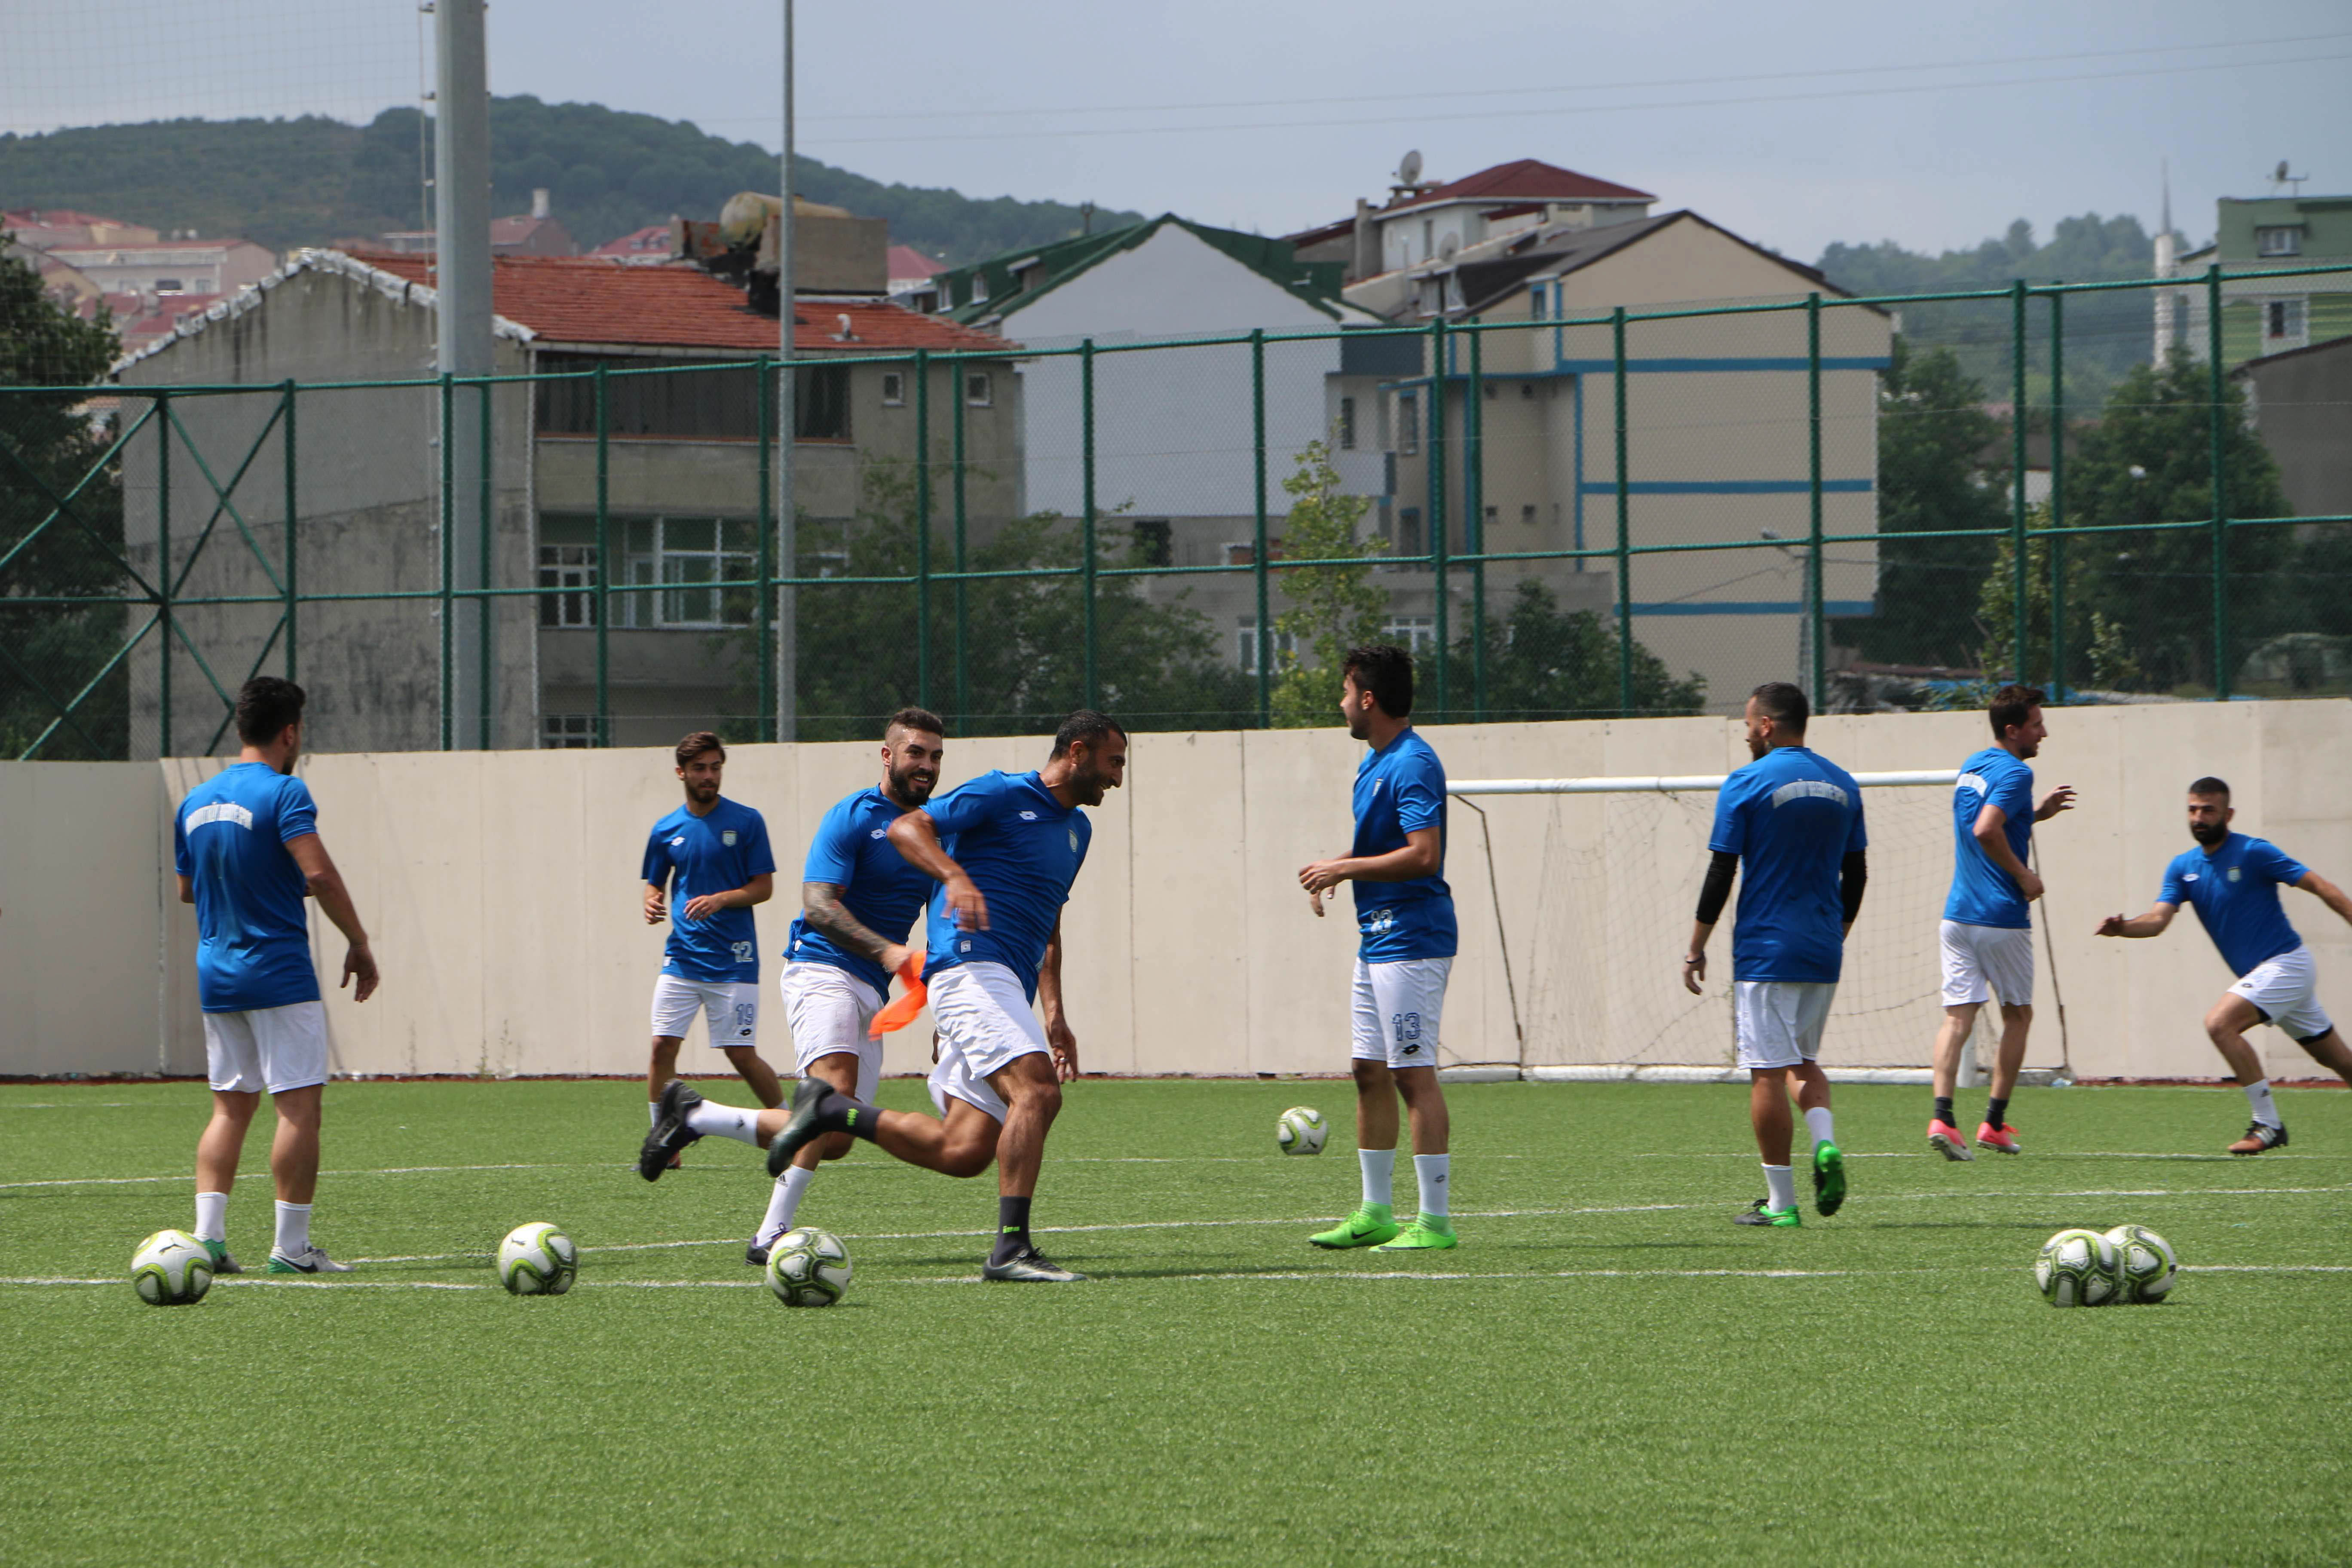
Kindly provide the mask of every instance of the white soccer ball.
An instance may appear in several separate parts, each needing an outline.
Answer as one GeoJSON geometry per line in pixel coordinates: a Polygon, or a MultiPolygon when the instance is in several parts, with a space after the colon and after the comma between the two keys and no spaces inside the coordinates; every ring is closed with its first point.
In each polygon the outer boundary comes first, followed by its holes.
{"type": "Polygon", "coordinates": [[[1283,1112],[1277,1122],[1277,1144],[1284,1154],[1315,1154],[1321,1152],[1328,1136],[1328,1124],[1319,1111],[1312,1108],[1301,1106],[1289,1109],[1283,1112]]]}
{"type": "Polygon", "coordinates": [[[499,1245],[497,1260],[499,1280],[510,1293],[520,1295],[562,1295],[572,1287],[577,1272],[577,1248],[570,1237],[551,1223],[531,1221],[511,1230],[499,1245]]]}
{"type": "Polygon", "coordinates": [[[2105,1306],[2117,1300],[2121,1289],[2116,1246],[2104,1234],[2084,1228],[2069,1228],[2054,1234],[2042,1247],[2035,1263],[2035,1280],[2043,1296],[2055,1307],[2105,1306]]]}
{"type": "Polygon", "coordinates": [[[772,1293],[787,1307],[826,1307],[837,1302],[850,1283],[854,1268],[844,1242],[829,1232],[813,1228],[794,1228],[772,1244],[764,1276],[772,1293]]]}
{"type": "Polygon", "coordinates": [[[2177,1260],[2173,1250],[2162,1237],[2146,1227],[2129,1224],[2117,1226],[2105,1233],[2105,1237],[2117,1250],[2121,1300],[2126,1302],[2158,1302],[2165,1299],[2176,1281],[2177,1260]]]}
{"type": "Polygon", "coordinates": [[[205,1298],[214,1279],[213,1257],[201,1240],[177,1229],[165,1229],[148,1237],[139,1246],[132,1259],[131,1280],[140,1298],[151,1305],[163,1306],[195,1303],[205,1298]]]}

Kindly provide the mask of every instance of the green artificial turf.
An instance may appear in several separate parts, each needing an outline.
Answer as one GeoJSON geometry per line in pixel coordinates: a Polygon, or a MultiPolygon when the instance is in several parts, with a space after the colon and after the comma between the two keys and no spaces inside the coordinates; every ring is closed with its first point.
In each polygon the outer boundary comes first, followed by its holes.
{"type": "MultiPolygon", "coordinates": [[[[2029,1089],[2012,1109],[2029,1152],[1953,1165],[1924,1152],[1925,1089],[1845,1087],[1836,1096],[1854,1193],[1839,1216],[1784,1231],[1727,1223],[1759,1191],[1741,1087],[1485,1085],[1453,1089],[1458,1251],[1401,1258],[1316,1252],[1303,1237],[1356,1201],[1348,1087],[1321,1082],[1081,1083],[1069,1090],[1035,1208],[1043,1245],[1095,1280],[1062,1289],[978,1285],[994,1188],[902,1168],[867,1146],[820,1174],[801,1218],[847,1238],[857,1276],[833,1310],[782,1309],[740,1256],[769,1187],[751,1149],[709,1139],[654,1186],[630,1166],[646,1122],[639,1093],[623,1083],[335,1084],[314,1234],[362,1270],[334,1283],[224,1282],[191,1309],[147,1308],[121,1279],[141,1236],[192,1222],[188,1171],[206,1096],[198,1085],[0,1085],[0,1559],[42,1563],[1315,1563],[1625,1561],[2342,1563],[2352,1551],[2345,1331],[2352,1307],[2352,1093],[2284,1092],[2291,1148],[2250,1161],[2219,1155],[2246,1120],[2233,1090],[2029,1089]],[[2032,1290],[2030,1262],[2050,1231],[2130,1220],[2168,1236],[2189,1269],[2167,1305],[2053,1311],[2032,1290]],[[496,1288],[488,1256],[508,1227],[535,1218],[561,1223],[584,1249],[580,1287],[563,1299],[512,1299],[496,1288]],[[1317,1103],[1334,1129],[1320,1158],[1276,1154],[1276,1113],[1317,1103]]],[[[229,1217],[231,1248],[257,1270],[268,1251],[270,1203],[258,1131],[229,1217]]],[[[923,1105],[920,1084],[891,1082],[886,1103],[923,1105]]]]}

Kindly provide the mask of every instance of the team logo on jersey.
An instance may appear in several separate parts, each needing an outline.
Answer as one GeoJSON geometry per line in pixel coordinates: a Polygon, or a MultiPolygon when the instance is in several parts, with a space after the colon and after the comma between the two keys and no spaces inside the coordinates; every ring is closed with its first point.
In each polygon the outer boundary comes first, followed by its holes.
{"type": "Polygon", "coordinates": [[[2183,879],[2187,882],[2194,882],[2200,879],[2200,874],[2192,871],[2185,874],[2183,879]]]}
{"type": "Polygon", "coordinates": [[[877,827],[870,831],[869,837],[873,839],[883,839],[887,837],[887,829],[884,827],[877,827]]]}
{"type": "Polygon", "coordinates": [[[738,835],[736,830],[722,830],[721,837],[723,846],[730,847],[736,846],[738,835]]]}
{"type": "Polygon", "coordinates": [[[1021,820],[1029,822],[1033,822],[1038,819],[1036,811],[1024,809],[1018,814],[1021,820]]]}
{"type": "Polygon", "coordinates": [[[1068,831],[1068,841],[1071,853],[1075,856],[1079,850],[1079,838],[1073,826],[1068,831]]]}
{"type": "Polygon", "coordinates": [[[2228,880],[2233,883],[2241,881],[2241,868],[2233,866],[2228,869],[2227,875],[2228,880]]]}
{"type": "Polygon", "coordinates": [[[685,841],[682,835],[672,838],[669,842],[670,847],[682,847],[685,841]]]}

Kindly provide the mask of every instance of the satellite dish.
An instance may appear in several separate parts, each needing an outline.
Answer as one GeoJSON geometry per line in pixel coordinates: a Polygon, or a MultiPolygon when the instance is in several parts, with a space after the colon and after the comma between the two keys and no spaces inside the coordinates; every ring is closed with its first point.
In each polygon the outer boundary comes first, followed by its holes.
{"type": "Polygon", "coordinates": [[[2287,183],[2291,176],[2289,171],[2290,165],[2288,161],[2283,159],[2276,166],[2272,178],[2275,183],[2282,184],[2287,183]]]}
{"type": "Polygon", "coordinates": [[[1458,234],[1449,233],[1441,241],[1439,247],[1439,256],[1441,259],[1451,260],[1459,249],[1460,241],[1458,234]]]}
{"type": "Polygon", "coordinates": [[[1402,157],[1397,173],[1400,184],[1410,186],[1418,184],[1423,168],[1423,157],[1418,150],[1410,150],[1402,157]]]}

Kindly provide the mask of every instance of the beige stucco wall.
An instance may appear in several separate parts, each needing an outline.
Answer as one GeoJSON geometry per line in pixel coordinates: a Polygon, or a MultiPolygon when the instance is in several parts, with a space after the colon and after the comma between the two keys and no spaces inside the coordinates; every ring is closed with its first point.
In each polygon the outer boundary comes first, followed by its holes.
{"type": "MultiPolygon", "coordinates": [[[[331,993],[328,1008],[338,1071],[630,1074],[644,1063],[646,1004],[663,935],[636,916],[638,858],[646,829],[677,798],[662,752],[324,754],[305,763],[325,836],[374,932],[385,987],[364,1007],[331,993]]],[[[1345,850],[1355,747],[1337,731],[1147,734],[1134,739],[1129,784],[1097,811],[1093,850],[1066,916],[1070,1012],[1089,1068],[1119,1073],[1331,1072],[1344,1068],[1351,920],[1309,918],[1292,879],[1301,862],[1345,850]]],[[[2219,771],[2236,786],[2241,823],[2338,880],[2352,880],[2352,826],[2337,783],[2352,761],[2352,703],[2316,701],[2059,710],[2037,769],[2042,787],[2073,783],[2082,804],[2037,835],[2074,1068],[2091,1077],[2218,1076],[2198,1020],[2230,976],[2190,917],[2155,943],[2093,939],[2099,916],[2147,906],[2165,859],[2187,846],[2180,788],[2200,772],[2219,771]]],[[[1449,859],[1463,938],[1443,1027],[1447,1060],[1519,1060],[1495,908],[1509,947],[1528,1062],[1722,1060],[1727,936],[1706,1002],[1688,1005],[1674,985],[1697,873],[1686,839],[1707,810],[1643,797],[1486,799],[1496,867],[1491,891],[1478,818],[1456,804],[1449,859]]],[[[170,802],[219,763],[177,760],[162,764],[0,763],[0,1073],[196,1071],[202,1061],[192,966],[193,914],[168,899],[170,802]]],[[[1874,879],[1828,1044],[1830,1060],[1924,1061],[1937,1019],[1934,930],[1950,866],[1942,790],[1873,793],[1874,879]]],[[[1437,728],[1430,733],[1454,778],[1721,773],[1746,760],[1735,725],[1713,719],[1437,728]]],[[[761,914],[770,992],[806,836],[833,800],[875,776],[872,746],[740,747],[730,761],[727,792],[768,814],[786,897],[761,914]]],[[[1985,735],[1980,715],[1959,714],[1820,719],[1815,747],[1854,771],[1954,767],[1985,735]]],[[[2308,896],[2286,894],[2289,914],[2318,954],[2324,998],[2352,1008],[2352,932],[2308,896]]],[[[1042,761],[1042,740],[953,742],[948,777],[1042,761]]],[[[2059,1060],[2047,956],[2032,1062],[2059,1060]]],[[[891,1040],[890,1070],[917,1071],[927,1053],[928,1020],[891,1040]]],[[[2292,1043],[2266,1029],[2256,1037],[2274,1071],[2304,1077],[2311,1067],[2292,1043]]],[[[771,1059],[790,1061],[779,1005],[764,1020],[771,1059]]],[[[341,943],[320,922],[319,965],[331,982],[341,943]]]]}

